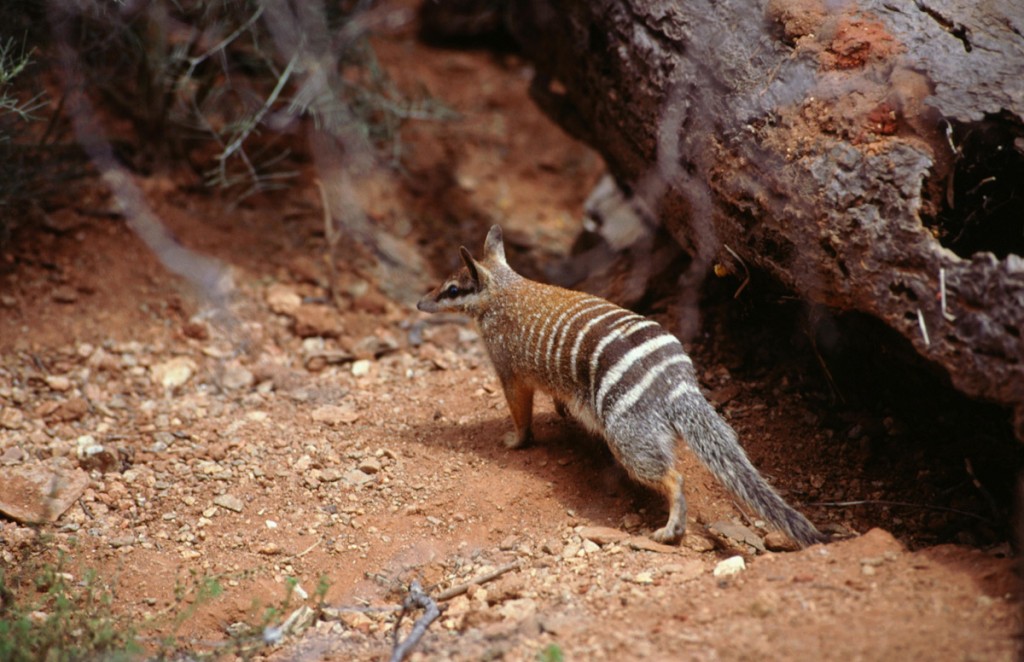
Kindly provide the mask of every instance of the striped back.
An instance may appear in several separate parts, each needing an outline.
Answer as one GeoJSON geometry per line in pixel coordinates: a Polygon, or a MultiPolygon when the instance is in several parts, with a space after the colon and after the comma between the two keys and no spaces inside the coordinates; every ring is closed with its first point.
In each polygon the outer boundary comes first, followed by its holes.
{"type": "Polygon", "coordinates": [[[489,309],[479,320],[495,365],[509,365],[518,378],[526,379],[570,404],[587,410],[606,429],[629,414],[645,416],[687,392],[697,390],[691,362],[677,339],[657,323],[597,297],[515,277],[490,293],[489,309]]]}
{"type": "Polygon", "coordinates": [[[421,299],[416,307],[426,312],[459,312],[475,318],[507,397],[517,429],[516,446],[528,441],[533,389],[545,391],[567,406],[579,421],[605,436],[614,455],[635,479],[666,492],[670,500],[670,522],[653,534],[656,540],[674,540],[685,531],[685,505],[680,474],[675,470],[675,441],[680,437],[726,486],[803,546],[827,540],[804,516],[787,504],[756,470],[738,442],[735,432],[701,395],[691,361],[676,338],[654,322],[597,297],[531,281],[517,274],[507,265],[500,227],[493,226],[486,237],[483,260],[476,261],[465,247],[459,249],[465,266],[421,299]]]}

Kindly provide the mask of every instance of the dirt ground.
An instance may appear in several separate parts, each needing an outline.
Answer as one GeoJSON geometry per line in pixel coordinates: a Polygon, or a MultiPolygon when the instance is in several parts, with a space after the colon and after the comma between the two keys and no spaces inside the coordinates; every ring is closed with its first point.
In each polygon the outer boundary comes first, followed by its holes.
{"type": "MultiPolygon", "coordinates": [[[[503,398],[474,329],[460,320],[429,321],[413,307],[418,294],[456,264],[460,242],[477,252],[491,222],[505,227],[512,263],[533,275],[566,256],[578,231],[583,201],[602,174],[601,158],[563,135],[527,99],[530,67],[515,55],[425,47],[409,29],[378,40],[379,57],[401,87],[419,86],[461,114],[457,120],[409,125],[403,133],[403,172],[383,171],[367,179],[360,193],[370,218],[414,247],[431,267],[421,271],[382,271],[359,248],[346,248],[338,264],[342,306],[329,306],[319,197],[309,163],[294,189],[231,204],[181,172],[160,172],[140,181],[149,202],[183,244],[231,265],[235,288],[227,309],[212,309],[163,268],[127,228],[98,182],[87,182],[60,208],[46,210],[46,229],[18,234],[0,260],[0,466],[6,478],[32,468],[87,481],[84,492],[46,532],[53,536],[45,553],[33,544],[35,528],[0,519],[0,551],[6,569],[28,569],[64,550],[73,579],[94,568],[112,586],[116,607],[166,633],[178,589],[199,577],[216,576],[226,592],[202,605],[177,633],[196,651],[218,646],[239,622],[258,622],[261,609],[284,598],[288,577],[299,582],[292,609],[325,578],[329,608],[318,621],[257,654],[272,659],[387,659],[397,610],[414,579],[432,596],[465,584],[419,644],[412,659],[534,659],[553,643],[570,659],[902,659],[1009,660],[1017,657],[1021,598],[1005,529],[1005,495],[998,478],[1005,414],[963,401],[932,375],[887,356],[879,373],[853,342],[845,354],[820,350],[821,326],[807,332],[809,311],[757,279],[734,301],[735,281],[708,282],[703,332],[688,345],[708,396],[736,428],[754,462],[783,494],[838,540],[801,551],[787,551],[695,461],[686,473],[691,532],[679,547],[652,545],[644,536],[665,521],[662,500],[630,482],[602,445],[541,401],[536,445],[510,452],[499,441],[511,428],[503,398]],[[715,576],[718,563],[739,554],[747,563],[737,575],[715,576]],[[741,531],[742,541],[708,532],[709,524],[741,531]]],[[[866,323],[838,319],[826,327],[837,335],[866,323]]],[[[669,324],[670,301],[645,309],[669,324]]]]}

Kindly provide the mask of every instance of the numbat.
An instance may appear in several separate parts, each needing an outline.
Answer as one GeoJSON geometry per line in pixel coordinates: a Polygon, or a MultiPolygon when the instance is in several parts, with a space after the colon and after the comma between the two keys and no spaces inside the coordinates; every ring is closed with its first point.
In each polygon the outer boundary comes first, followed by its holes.
{"type": "Polygon", "coordinates": [[[507,265],[500,226],[493,226],[486,237],[483,260],[477,262],[464,246],[459,249],[465,266],[424,297],[416,307],[425,312],[459,312],[474,317],[503,388],[516,430],[508,445],[517,448],[531,441],[533,393],[538,389],[552,396],[560,413],[569,412],[586,427],[604,437],[614,455],[634,479],[667,495],[670,511],[668,523],[651,535],[659,542],[677,541],[685,532],[686,510],[682,477],[677,468],[677,443],[683,439],[720,481],[803,547],[826,539],[814,525],[782,499],[751,464],[732,429],[701,394],[692,363],[678,339],[655,322],[594,296],[540,283],[522,277],[507,265]]]}

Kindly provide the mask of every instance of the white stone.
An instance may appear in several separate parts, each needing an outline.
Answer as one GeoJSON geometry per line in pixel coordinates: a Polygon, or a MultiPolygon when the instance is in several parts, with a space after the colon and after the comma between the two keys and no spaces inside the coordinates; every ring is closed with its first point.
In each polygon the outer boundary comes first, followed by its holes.
{"type": "Polygon", "coordinates": [[[713,576],[718,577],[726,577],[731,576],[743,571],[746,567],[744,558],[738,555],[725,559],[717,564],[713,571],[713,576]]]}
{"type": "Polygon", "coordinates": [[[182,386],[189,380],[196,370],[196,363],[187,357],[179,356],[162,363],[152,366],[150,370],[153,381],[167,389],[172,389],[182,386]]]}

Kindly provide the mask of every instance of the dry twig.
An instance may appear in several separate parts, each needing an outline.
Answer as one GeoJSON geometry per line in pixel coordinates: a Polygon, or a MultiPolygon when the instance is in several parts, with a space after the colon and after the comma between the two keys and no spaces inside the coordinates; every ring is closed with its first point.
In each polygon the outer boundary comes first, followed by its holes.
{"type": "Polygon", "coordinates": [[[744,279],[743,281],[735,292],[733,296],[734,299],[738,299],[741,293],[751,281],[750,271],[746,264],[738,254],[726,244],[722,245],[738,262],[744,271],[744,279]]]}
{"type": "Polygon", "coordinates": [[[442,610],[436,603],[446,601],[463,594],[472,586],[487,583],[520,566],[519,562],[515,561],[473,578],[469,581],[449,588],[438,595],[436,601],[424,592],[418,581],[413,581],[410,586],[408,595],[404,601],[394,628],[394,646],[390,662],[401,662],[413,649],[425,633],[430,624],[440,616],[442,610]],[[404,616],[415,608],[425,609],[425,613],[416,621],[408,636],[402,642],[398,640],[400,626],[404,616]]]}
{"type": "Polygon", "coordinates": [[[929,335],[922,310],[919,307],[917,310],[917,318],[920,330],[925,346],[930,346],[930,339],[929,335]]]}
{"type": "Polygon", "coordinates": [[[324,233],[327,245],[323,257],[327,271],[328,287],[332,304],[336,307],[340,307],[340,294],[337,281],[336,254],[337,244],[341,234],[340,230],[331,212],[330,203],[327,192],[322,181],[318,178],[313,181],[319,190],[323,216],[324,233]]]}
{"type": "Polygon", "coordinates": [[[515,561],[497,568],[489,572],[473,578],[467,582],[449,588],[439,594],[438,601],[446,601],[451,599],[468,591],[471,586],[484,584],[493,580],[512,570],[518,569],[520,565],[519,561],[515,561]]]}
{"type": "Polygon", "coordinates": [[[408,656],[426,632],[431,623],[440,616],[441,610],[433,599],[424,592],[418,581],[414,580],[410,586],[408,595],[403,603],[402,608],[394,628],[394,645],[390,662],[400,662],[408,656]],[[404,616],[415,608],[423,609],[425,613],[416,620],[411,631],[403,641],[399,642],[399,629],[404,616]]]}
{"type": "Polygon", "coordinates": [[[948,321],[952,322],[956,320],[956,316],[949,312],[947,308],[947,295],[945,273],[945,268],[940,268],[939,272],[941,309],[943,317],[948,321]]]}

